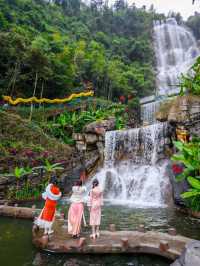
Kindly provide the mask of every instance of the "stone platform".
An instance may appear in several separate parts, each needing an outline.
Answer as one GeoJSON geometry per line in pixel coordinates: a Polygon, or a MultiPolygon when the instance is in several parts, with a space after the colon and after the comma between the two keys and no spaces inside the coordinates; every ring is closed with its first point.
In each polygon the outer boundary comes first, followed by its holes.
{"type": "Polygon", "coordinates": [[[182,236],[176,235],[176,231],[174,229],[170,229],[168,233],[165,233],[149,231],[145,232],[144,226],[140,226],[137,231],[115,231],[115,225],[110,225],[109,231],[101,231],[101,235],[100,238],[94,240],[89,238],[89,234],[83,233],[80,239],[73,239],[68,235],[67,230],[66,222],[61,218],[59,219],[57,218],[54,225],[54,234],[47,236],[43,236],[43,231],[33,228],[33,242],[35,246],[39,248],[50,252],[57,253],[83,253],[87,254],[130,253],[142,253],[159,255],[165,257],[169,259],[174,260],[180,256],[184,249],[186,244],[187,244],[192,240],[182,236]]]}

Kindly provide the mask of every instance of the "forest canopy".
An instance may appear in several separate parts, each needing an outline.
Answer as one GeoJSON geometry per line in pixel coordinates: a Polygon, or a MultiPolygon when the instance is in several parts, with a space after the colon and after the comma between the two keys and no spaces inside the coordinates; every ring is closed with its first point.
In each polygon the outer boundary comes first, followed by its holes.
{"type": "Polygon", "coordinates": [[[134,92],[136,96],[141,97],[152,93],[155,89],[154,56],[152,41],[152,28],[153,20],[163,16],[156,14],[152,6],[149,11],[144,8],[138,8],[134,5],[128,7],[124,0],[116,0],[113,6],[108,6],[107,1],[92,0],[88,6],[79,0],[54,0],[50,1],[40,0],[0,0],[0,93],[5,95],[29,97],[33,95],[34,89],[36,97],[62,97],[81,90],[86,82],[92,82],[96,96],[114,100],[121,95],[127,95],[134,92]]]}

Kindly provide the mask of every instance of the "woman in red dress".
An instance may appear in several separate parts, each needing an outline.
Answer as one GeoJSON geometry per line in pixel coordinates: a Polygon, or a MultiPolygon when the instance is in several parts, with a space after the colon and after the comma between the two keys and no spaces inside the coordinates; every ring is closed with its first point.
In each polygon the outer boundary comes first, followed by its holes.
{"type": "Polygon", "coordinates": [[[57,202],[60,198],[61,197],[61,193],[57,185],[57,181],[56,178],[53,178],[51,182],[46,188],[45,192],[42,195],[43,199],[45,199],[45,205],[40,214],[38,218],[36,219],[35,224],[41,228],[45,229],[44,230],[44,234],[49,234],[53,233],[52,227],[52,223],[53,224],[56,211],[56,208],[57,202]]]}

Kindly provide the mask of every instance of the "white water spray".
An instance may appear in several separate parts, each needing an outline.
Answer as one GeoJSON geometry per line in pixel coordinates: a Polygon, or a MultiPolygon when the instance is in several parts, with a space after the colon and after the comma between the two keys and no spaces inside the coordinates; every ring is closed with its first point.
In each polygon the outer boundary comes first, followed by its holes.
{"type": "Polygon", "coordinates": [[[167,161],[162,161],[162,163],[157,163],[158,160],[163,158],[165,141],[168,127],[166,123],[159,123],[147,127],[121,131],[111,131],[106,133],[105,140],[105,159],[104,168],[94,177],[99,179],[100,183],[104,190],[105,199],[110,201],[113,204],[123,204],[140,207],[153,207],[163,206],[166,202],[166,187],[169,187],[169,180],[166,176],[167,161]]]}
{"type": "Polygon", "coordinates": [[[197,43],[193,35],[187,28],[183,26],[179,26],[174,18],[170,18],[165,21],[167,22],[154,21],[154,41],[155,51],[157,63],[157,72],[158,70],[157,79],[157,95],[162,95],[167,96],[179,92],[178,83],[179,85],[179,79],[182,73],[186,73],[192,65],[197,57],[200,53],[197,43]]]}

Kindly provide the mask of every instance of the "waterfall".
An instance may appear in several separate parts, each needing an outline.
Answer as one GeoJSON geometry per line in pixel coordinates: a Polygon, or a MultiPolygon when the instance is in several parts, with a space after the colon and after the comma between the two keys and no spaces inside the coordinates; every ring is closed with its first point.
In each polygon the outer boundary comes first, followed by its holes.
{"type": "MultiPolygon", "coordinates": [[[[195,39],[191,32],[184,26],[179,26],[174,18],[168,18],[165,22],[161,21],[154,21],[154,45],[157,64],[156,95],[160,97],[166,97],[173,94],[177,94],[181,88],[178,87],[179,83],[179,79],[182,73],[185,74],[193,64],[196,58],[200,55],[200,51],[198,47],[195,39]]],[[[161,103],[161,101],[156,101],[141,105],[141,120],[149,124],[156,123],[155,114],[158,110],[161,103]]]]}
{"type": "Polygon", "coordinates": [[[155,102],[146,103],[148,104],[141,105],[141,120],[143,123],[146,122],[149,124],[157,123],[156,122],[155,113],[158,111],[161,103],[161,101],[153,101],[155,102]]]}
{"type": "Polygon", "coordinates": [[[164,160],[158,163],[159,159],[164,158],[164,143],[165,145],[168,129],[168,125],[165,123],[158,123],[153,125],[141,128],[126,130],[114,131],[106,132],[105,141],[105,158],[104,167],[94,177],[99,179],[100,183],[104,190],[105,199],[109,201],[113,204],[128,204],[139,207],[160,206],[164,205],[167,201],[166,196],[167,187],[169,187],[169,180],[166,176],[168,162],[164,160]]]}
{"type": "Polygon", "coordinates": [[[164,123],[156,123],[155,118],[155,113],[158,109],[162,99],[179,91],[178,85],[181,74],[186,73],[194,62],[196,58],[200,53],[195,40],[192,34],[186,27],[178,25],[174,18],[170,18],[163,22],[158,21],[154,23],[154,42],[157,65],[157,84],[156,97],[152,100],[143,101],[141,113],[142,117],[142,121],[152,125],[136,129],[107,132],[105,138],[105,158],[104,167],[96,175],[104,189],[105,198],[112,203],[129,204],[141,207],[156,206],[164,206],[171,198],[171,186],[169,178],[169,170],[168,172],[169,161],[165,159],[165,150],[167,138],[168,125],[164,123]],[[159,98],[159,102],[154,100],[159,98]]]}
{"type": "Polygon", "coordinates": [[[197,57],[200,53],[195,39],[191,32],[187,28],[183,26],[178,25],[174,18],[170,18],[165,21],[167,22],[154,21],[154,41],[155,51],[157,63],[157,94],[167,96],[179,92],[178,84],[181,73],[186,73],[194,62],[197,57]]]}

